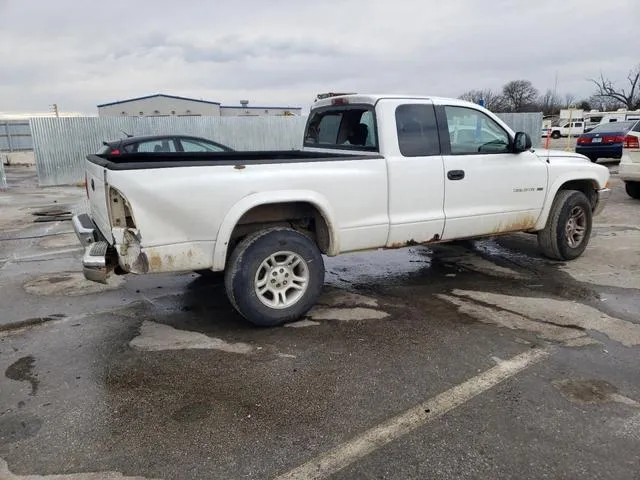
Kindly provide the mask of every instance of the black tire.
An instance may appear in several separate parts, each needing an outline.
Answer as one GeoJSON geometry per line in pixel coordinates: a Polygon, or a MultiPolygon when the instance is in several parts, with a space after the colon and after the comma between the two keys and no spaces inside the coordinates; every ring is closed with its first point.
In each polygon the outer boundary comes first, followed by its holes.
{"type": "Polygon", "coordinates": [[[632,198],[636,199],[640,199],[640,182],[636,182],[626,181],[625,184],[625,189],[627,194],[632,198]]]}
{"type": "Polygon", "coordinates": [[[589,156],[591,157],[587,157],[589,158],[591,162],[596,163],[597,163],[598,159],[598,157],[589,156]]]}
{"type": "Polygon", "coordinates": [[[561,135],[559,131],[553,131],[551,135],[551,136],[553,139],[557,139],[561,138],[561,135]]]}
{"type": "MultiPolygon", "coordinates": [[[[290,228],[273,228],[254,233],[245,238],[237,245],[227,263],[225,271],[225,285],[228,297],[236,310],[251,323],[258,326],[276,326],[300,319],[314,306],[323,288],[325,272],[322,254],[313,240],[307,236],[290,228]],[[299,275],[292,270],[300,267],[307,278],[306,287],[289,307],[273,308],[264,303],[265,295],[259,296],[256,290],[257,275],[267,259],[279,252],[290,252],[303,260],[299,267],[290,267],[286,264],[278,265],[276,273],[282,272],[281,266],[288,269],[292,276],[299,275]]],[[[294,282],[290,280],[289,289],[285,292],[298,291],[290,285],[294,282]]],[[[275,298],[269,289],[268,294],[275,298]]],[[[286,272],[280,274],[289,276],[286,272]]],[[[281,301],[279,295],[276,301],[281,301]]],[[[284,284],[281,290],[285,290],[284,284]]],[[[286,280],[282,283],[287,284],[286,280]]]]}
{"type": "Polygon", "coordinates": [[[545,228],[538,233],[538,244],[543,254],[551,259],[560,260],[571,260],[580,256],[586,248],[590,238],[592,227],[592,207],[586,196],[581,191],[567,190],[560,190],[554,200],[545,228]],[[581,241],[574,246],[570,244],[566,231],[571,214],[581,208],[584,214],[584,233],[581,241]]]}

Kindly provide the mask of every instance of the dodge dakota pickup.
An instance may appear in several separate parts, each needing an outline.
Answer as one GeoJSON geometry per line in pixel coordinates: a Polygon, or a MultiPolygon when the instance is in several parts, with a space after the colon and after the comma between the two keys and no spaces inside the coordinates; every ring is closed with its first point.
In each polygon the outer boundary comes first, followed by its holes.
{"type": "Polygon", "coordinates": [[[91,213],[73,217],[74,228],[85,249],[83,264],[85,278],[105,283],[109,275],[193,271],[223,272],[228,297],[238,313],[257,326],[274,326],[302,318],[318,299],[324,284],[324,257],[348,252],[394,248],[519,232],[536,233],[541,252],[551,259],[570,260],[582,255],[590,238],[593,215],[600,213],[609,195],[609,170],[576,153],[532,149],[527,133],[513,131],[495,115],[481,106],[453,99],[411,96],[349,94],[320,99],[312,105],[300,151],[239,152],[105,153],[87,156],[86,179],[91,213]]]}

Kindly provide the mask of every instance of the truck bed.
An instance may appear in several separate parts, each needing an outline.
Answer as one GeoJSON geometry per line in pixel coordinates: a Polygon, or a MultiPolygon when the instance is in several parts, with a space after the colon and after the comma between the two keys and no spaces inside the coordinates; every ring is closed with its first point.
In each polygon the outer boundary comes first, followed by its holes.
{"type": "Polygon", "coordinates": [[[379,154],[364,155],[360,153],[349,154],[291,150],[286,151],[247,151],[225,152],[186,152],[164,153],[134,153],[118,155],[104,155],[92,154],[87,156],[87,160],[110,170],[126,170],[171,168],[195,166],[233,166],[316,162],[366,160],[382,158],[379,154]]]}

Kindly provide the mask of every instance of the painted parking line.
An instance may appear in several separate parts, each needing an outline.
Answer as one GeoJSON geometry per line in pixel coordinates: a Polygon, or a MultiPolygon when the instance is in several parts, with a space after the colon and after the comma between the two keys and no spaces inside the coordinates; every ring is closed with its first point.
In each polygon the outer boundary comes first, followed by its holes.
{"type": "Polygon", "coordinates": [[[276,478],[276,480],[305,480],[326,478],[376,450],[447,413],[547,357],[552,353],[549,349],[534,349],[501,362],[496,366],[406,411],[344,443],[324,454],[276,478]]]}

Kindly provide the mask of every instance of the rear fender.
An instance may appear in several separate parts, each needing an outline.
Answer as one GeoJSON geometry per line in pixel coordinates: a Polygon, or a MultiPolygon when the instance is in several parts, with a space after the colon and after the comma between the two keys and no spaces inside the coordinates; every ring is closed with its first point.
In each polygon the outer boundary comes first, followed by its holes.
{"type": "Polygon", "coordinates": [[[262,205],[293,202],[306,202],[315,206],[323,217],[328,227],[329,233],[329,249],[327,254],[331,256],[339,254],[339,241],[335,226],[335,217],[329,203],[326,198],[316,192],[303,190],[288,190],[286,191],[273,191],[257,193],[246,196],[234,205],[225,217],[219,229],[216,239],[213,257],[213,271],[219,271],[224,269],[232,233],[241,217],[251,209],[262,205]]]}

